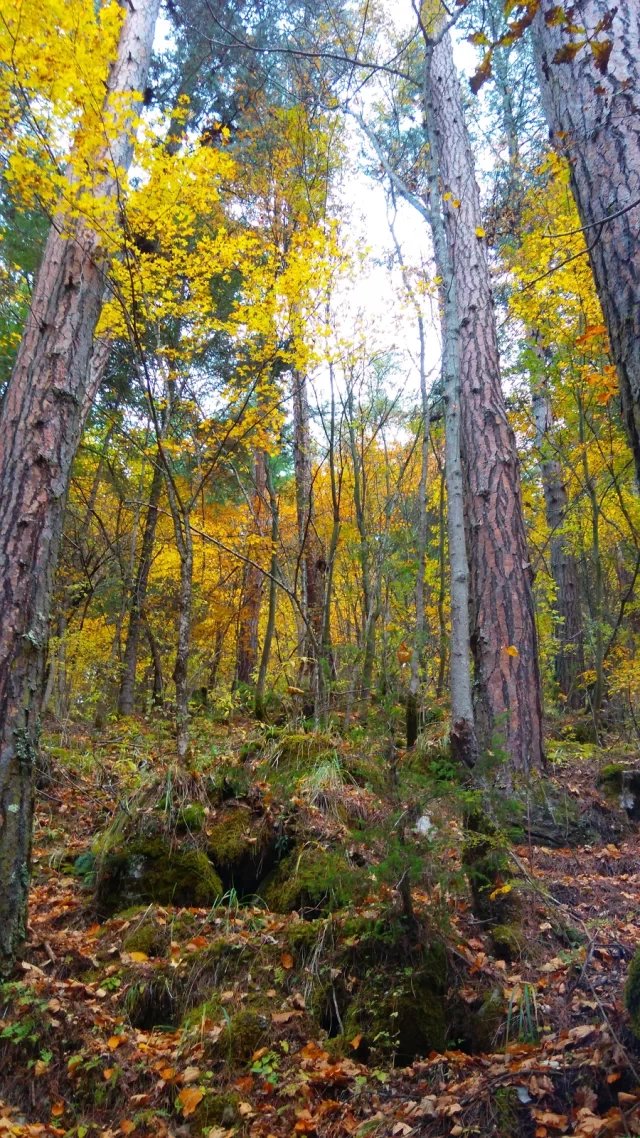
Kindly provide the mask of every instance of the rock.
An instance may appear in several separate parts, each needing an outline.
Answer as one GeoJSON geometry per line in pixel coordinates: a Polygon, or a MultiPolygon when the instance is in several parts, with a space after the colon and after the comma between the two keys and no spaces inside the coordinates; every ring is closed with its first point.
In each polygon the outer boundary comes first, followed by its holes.
{"type": "Polygon", "coordinates": [[[98,909],[102,915],[109,915],[128,905],[150,902],[180,906],[209,907],[225,892],[221,880],[205,853],[193,848],[175,848],[160,836],[145,837],[141,836],[113,846],[98,859],[95,896],[98,909]]]}
{"type": "Polygon", "coordinates": [[[240,897],[255,893],[259,883],[273,868],[280,852],[278,836],[272,823],[266,816],[261,816],[242,805],[229,806],[218,813],[207,831],[207,853],[219,873],[226,889],[233,888],[240,897]]]}

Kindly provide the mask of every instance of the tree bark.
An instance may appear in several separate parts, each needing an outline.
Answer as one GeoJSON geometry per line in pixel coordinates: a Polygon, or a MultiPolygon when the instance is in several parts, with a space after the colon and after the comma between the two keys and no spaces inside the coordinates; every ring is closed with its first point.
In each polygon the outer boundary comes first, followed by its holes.
{"type": "MultiPolygon", "coordinates": [[[[245,570],[243,592],[238,621],[238,630],[236,664],[236,682],[248,685],[253,683],[258,660],[259,621],[264,585],[264,575],[259,567],[248,563],[245,570]]],[[[253,498],[254,533],[260,537],[265,537],[268,513],[267,506],[268,497],[267,484],[267,454],[262,450],[257,450],[255,456],[255,490],[253,498]]]]}
{"type": "Polygon", "coordinates": [[[543,761],[541,697],[531,572],[522,513],[518,461],[514,435],[508,422],[501,384],[496,328],[487,257],[483,243],[482,220],[470,142],[465,125],[460,85],[453,60],[449,34],[439,39],[433,51],[430,81],[433,127],[439,143],[441,184],[446,197],[444,222],[455,282],[460,330],[461,436],[470,573],[471,641],[475,667],[474,701],[479,745],[492,751],[499,735],[512,771],[540,767],[543,761]]]}
{"type": "Polygon", "coordinates": [[[301,606],[302,616],[305,624],[301,652],[303,663],[300,674],[303,680],[313,685],[319,656],[322,632],[323,584],[323,572],[324,560],[315,525],[315,511],[307,382],[306,375],[295,369],[292,373],[292,388],[294,444],[294,461],[299,552],[299,567],[302,582],[301,595],[301,606]]]}
{"type": "Polygon", "coordinates": [[[268,458],[266,458],[266,488],[268,492],[271,517],[271,556],[267,622],[261,655],[255,695],[254,707],[256,718],[262,721],[265,717],[265,703],[266,681],[276,621],[278,580],[279,567],[278,563],[277,548],[279,537],[279,511],[278,500],[274,487],[268,458]]]}
{"type": "Polygon", "coordinates": [[[163,481],[163,471],[160,462],[155,462],[144,528],[140,557],[130,601],[129,617],[123,659],[122,675],[118,700],[118,713],[123,716],[131,715],[134,711],[136,668],[140,635],[143,625],[143,612],[147,591],[154,546],[159,504],[163,481]]]}
{"type": "Polygon", "coordinates": [[[428,176],[429,221],[432,232],[436,265],[440,281],[442,336],[442,380],[445,414],[445,471],[447,494],[447,520],[449,547],[451,623],[450,683],[451,701],[451,747],[454,758],[472,768],[479,757],[470,673],[470,581],[465,518],[465,502],[461,442],[461,324],[455,267],[449,246],[441,185],[442,177],[442,134],[438,127],[433,84],[435,47],[425,35],[424,105],[426,134],[429,147],[428,176]]]}
{"type": "Polygon", "coordinates": [[[556,588],[555,608],[558,616],[556,635],[559,645],[555,661],[556,678],[560,692],[565,696],[567,706],[578,709],[584,706],[584,695],[579,686],[579,678],[585,667],[582,616],[580,601],[580,586],[577,560],[568,548],[562,529],[568,504],[568,497],[560,463],[554,456],[550,448],[553,419],[547,383],[545,378],[532,391],[532,401],[536,430],[536,440],[540,455],[540,466],[547,523],[550,531],[550,569],[556,588]]]}
{"type": "MultiPolygon", "coordinates": [[[[38,743],[38,730],[52,582],[58,554],[71,469],[88,407],[93,335],[101,307],[108,261],[97,234],[79,220],[65,238],[58,233],[59,218],[51,229],[33,294],[29,316],[3,405],[0,426],[0,580],[2,584],[2,620],[0,628],[0,972],[9,971],[25,937],[33,805],[33,765],[38,743]]],[[[121,103],[122,95],[144,89],[159,0],[141,0],[135,7],[126,5],[117,58],[109,76],[105,110],[108,119],[113,102],[121,103]]],[[[98,192],[112,197],[117,191],[117,176],[130,165],[132,150],[131,130],[123,129],[104,155],[95,156],[107,169],[98,192]]]]}
{"type": "Polygon", "coordinates": [[[634,457],[637,477],[640,482],[640,243],[637,238],[640,213],[640,115],[637,110],[640,87],[640,7],[636,0],[577,0],[569,32],[564,21],[556,23],[546,20],[556,6],[554,0],[541,0],[533,26],[533,43],[544,108],[556,149],[568,159],[573,190],[608,331],[613,359],[617,369],[624,417],[634,457]],[[554,62],[557,52],[563,51],[563,62],[554,62]],[[595,31],[603,18],[610,26],[595,31]],[[602,56],[610,49],[608,61],[602,56]]]}

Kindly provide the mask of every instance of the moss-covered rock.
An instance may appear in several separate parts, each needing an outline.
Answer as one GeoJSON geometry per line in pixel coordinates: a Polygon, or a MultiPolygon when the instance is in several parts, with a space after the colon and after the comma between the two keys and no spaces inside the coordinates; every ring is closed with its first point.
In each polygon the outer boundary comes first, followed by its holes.
{"type": "Polygon", "coordinates": [[[635,954],[630,963],[624,993],[624,1003],[630,1019],[631,1028],[635,1036],[640,1040],[640,948],[635,954]]]}
{"type": "Polygon", "coordinates": [[[230,1091],[226,1092],[211,1093],[207,1092],[189,1120],[189,1130],[191,1134],[207,1136],[212,1127],[227,1129],[231,1128],[238,1122],[240,1117],[238,1109],[240,1100],[240,1096],[236,1093],[230,1091]]]}
{"type": "Polygon", "coordinates": [[[473,911],[478,918],[494,925],[506,925],[511,923],[518,914],[518,900],[510,879],[512,875],[505,838],[483,811],[475,810],[468,812],[466,819],[466,834],[462,860],[471,890],[473,911]]]}
{"type": "Polygon", "coordinates": [[[522,955],[525,945],[525,939],[521,927],[516,924],[500,924],[492,927],[491,934],[491,940],[494,953],[497,958],[511,963],[522,955]]]}
{"type": "Polygon", "coordinates": [[[260,888],[260,894],[269,908],[277,912],[299,912],[307,918],[340,909],[363,900],[369,889],[369,884],[362,870],[356,870],[341,851],[328,851],[318,846],[306,846],[300,851],[294,851],[286,857],[260,888]]]}
{"type": "Polygon", "coordinates": [[[218,813],[207,831],[207,852],[217,869],[226,888],[234,888],[239,895],[254,893],[259,883],[274,866],[279,852],[276,832],[270,819],[255,813],[242,805],[228,807],[218,813]]]}
{"type": "Polygon", "coordinates": [[[221,880],[204,852],[191,848],[174,848],[160,836],[140,837],[111,848],[99,859],[95,893],[98,909],[105,916],[127,905],[143,902],[154,902],[184,906],[209,907],[225,892],[221,880]]]}
{"type": "Polygon", "coordinates": [[[227,1019],[224,1027],[215,1045],[215,1051],[220,1059],[238,1064],[245,1063],[267,1038],[267,1034],[271,1026],[271,1019],[262,1010],[249,1006],[243,1008],[227,1019]]]}
{"type": "Polygon", "coordinates": [[[160,958],[166,956],[169,949],[171,936],[166,919],[159,917],[147,909],[143,910],[138,920],[134,918],[129,928],[125,931],[122,942],[123,949],[129,953],[142,953],[151,958],[160,958]]]}
{"type": "Polygon", "coordinates": [[[441,1051],[447,1047],[449,1021],[446,996],[446,962],[442,953],[434,951],[426,954],[422,966],[414,970],[406,968],[395,973],[384,970],[372,969],[363,979],[353,1001],[349,1004],[343,1017],[344,1037],[349,1044],[359,1036],[358,1052],[365,1058],[367,1053],[391,1055],[400,1063],[410,1063],[417,1057],[427,1055],[433,1050],[441,1051]]]}

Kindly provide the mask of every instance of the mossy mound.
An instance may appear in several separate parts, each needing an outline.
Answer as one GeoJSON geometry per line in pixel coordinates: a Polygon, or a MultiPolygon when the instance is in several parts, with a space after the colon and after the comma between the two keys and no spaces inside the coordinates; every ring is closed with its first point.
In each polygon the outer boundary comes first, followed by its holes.
{"type": "Polygon", "coordinates": [[[366,973],[352,1002],[348,1005],[343,1020],[343,1037],[350,1047],[357,1040],[357,1052],[365,1058],[370,1051],[375,1055],[393,1055],[398,1063],[411,1063],[416,1057],[428,1055],[432,1050],[442,1051],[447,1047],[449,1019],[446,996],[446,956],[438,948],[423,952],[421,964],[413,969],[410,965],[391,971],[373,968],[366,973]]]}
{"type": "Polygon", "coordinates": [[[240,1096],[233,1092],[224,1092],[212,1093],[208,1092],[202,1100],[189,1120],[189,1133],[196,1135],[207,1136],[212,1128],[221,1128],[225,1130],[233,1127],[241,1119],[238,1111],[240,1096]]]}
{"type": "Polygon", "coordinates": [[[640,948],[632,958],[629,968],[624,993],[624,1003],[630,1019],[631,1028],[636,1038],[640,1039],[640,948]]]}
{"type": "Polygon", "coordinates": [[[491,939],[493,950],[497,958],[509,962],[513,962],[521,956],[525,947],[525,939],[522,929],[516,924],[496,925],[491,929],[491,939]]]}
{"type": "Polygon", "coordinates": [[[519,905],[510,878],[512,874],[507,845],[504,836],[482,810],[469,812],[466,818],[466,833],[462,859],[471,890],[473,911],[478,918],[495,926],[511,924],[517,916],[519,905]]]}
{"type": "Polygon", "coordinates": [[[199,802],[188,803],[179,808],[177,816],[177,827],[178,832],[195,834],[200,832],[204,827],[206,819],[206,809],[203,803],[199,802]]]}
{"type": "Polygon", "coordinates": [[[254,893],[259,883],[275,865],[279,850],[278,838],[273,824],[266,816],[262,816],[239,804],[235,806],[229,806],[219,813],[207,830],[207,851],[210,859],[215,865],[226,889],[234,888],[239,895],[254,893]]]}
{"type": "Polygon", "coordinates": [[[160,836],[148,837],[142,836],[111,848],[99,859],[95,893],[97,908],[102,915],[109,915],[127,905],[149,902],[182,906],[209,907],[225,892],[221,880],[204,852],[191,848],[175,848],[160,836]]]}
{"type": "Polygon", "coordinates": [[[141,911],[138,919],[134,918],[123,936],[122,947],[127,953],[142,953],[151,958],[161,958],[167,955],[170,944],[171,936],[169,927],[165,918],[146,908],[141,911]]]}
{"type": "Polygon", "coordinates": [[[356,871],[342,851],[329,851],[317,846],[306,846],[300,851],[295,850],[285,858],[260,888],[260,895],[271,910],[285,913],[297,911],[307,918],[316,917],[324,913],[335,911],[363,900],[369,889],[369,884],[362,869],[356,871]]]}
{"type": "Polygon", "coordinates": [[[288,787],[295,785],[300,778],[310,773],[321,763],[335,759],[335,742],[329,735],[317,732],[282,735],[270,748],[269,764],[270,768],[269,777],[270,782],[288,787]]]}

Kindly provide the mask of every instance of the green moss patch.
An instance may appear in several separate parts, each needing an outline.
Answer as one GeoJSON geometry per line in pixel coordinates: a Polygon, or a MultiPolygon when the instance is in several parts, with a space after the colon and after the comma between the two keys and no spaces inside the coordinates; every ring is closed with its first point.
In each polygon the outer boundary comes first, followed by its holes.
{"type": "Polygon", "coordinates": [[[261,887],[260,894],[270,909],[284,913],[297,911],[308,918],[341,909],[349,905],[363,900],[370,888],[370,884],[362,870],[356,870],[349,862],[345,854],[339,851],[328,851],[318,846],[307,846],[288,855],[261,887]]]}
{"type": "Polygon", "coordinates": [[[108,915],[128,905],[144,902],[201,907],[211,906],[224,892],[222,881],[204,852],[194,849],[174,848],[160,837],[140,837],[109,850],[100,860],[96,881],[96,903],[101,914],[108,915]]]}
{"type": "Polygon", "coordinates": [[[254,893],[259,883],[273,867],[278,855],[278,842],[274,826],[268,818],[255,813],[241,805],[228,807],[219,813],[207,830],[207,853],[215,865],[226,888],[234,888],[239,895],[254,893]]]}

